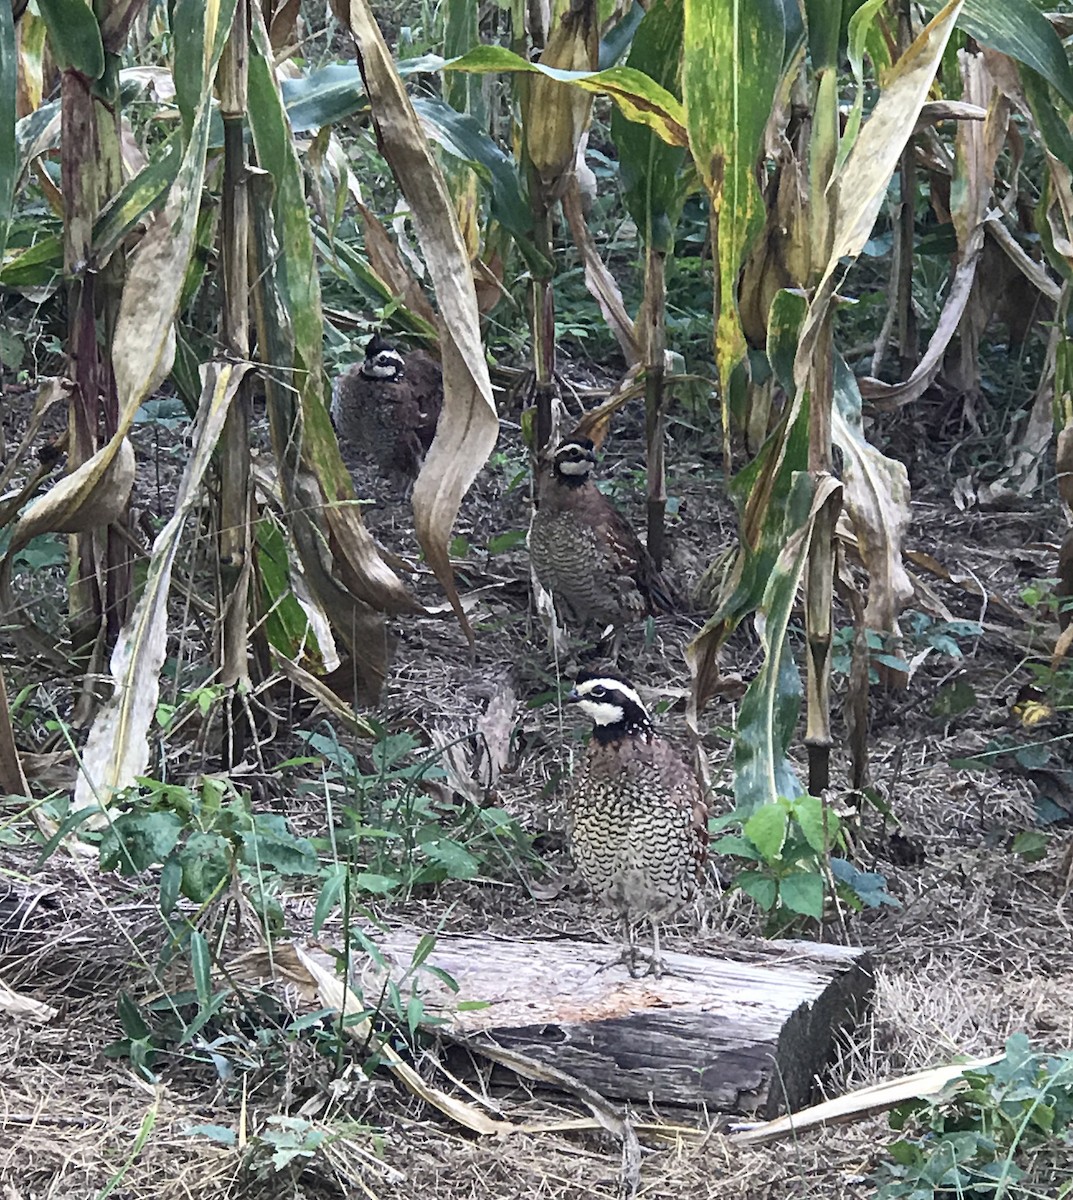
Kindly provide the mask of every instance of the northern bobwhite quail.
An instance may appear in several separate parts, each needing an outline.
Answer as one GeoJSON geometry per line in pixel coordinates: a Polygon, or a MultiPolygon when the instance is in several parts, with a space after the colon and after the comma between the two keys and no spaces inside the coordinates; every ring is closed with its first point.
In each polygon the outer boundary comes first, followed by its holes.
{"type": "Polygon", "coordinates": [[[625,517],[597,488],[591,477],[596,459],[592,440],[574,435],[557,446],[550,463],[538,474],[537,505],[529,531],[529,549],[533,569],[542,586],[551,592],[563,617],[583,625],[590,622],[618,627],[659,611],[673,611],[675,596],[625,517]]]}
{"type": "Polygon", "coordinates": [[[658,976],[662,971],[659,944],[659,922],[671,916],[693,897],[706,860],[708,811],[697,776],[670,744],[656,735],[649,715],[635,690],[627,681],[606,672],[581,673],[567,698],[593,720],[593,734],[568,799],[569,840],[575,863],[597,899],[614,910],[625,925],[626,945],[623,956],[632,977],[639,976],[636,925],[646,919],[652,928],[653,950],[647,972],[658,976]]]}
{"type": "Polygon", "coordinates": [[[339,437],[372,460],[383,474],[405,488],[416,478],[435,433],[443,398],[441,366],[425,351],[412,351],[404,358],[394,345],[375,334],[368,344],[363,362],[348,369],[334,384],[330,415],[339,437]]]}

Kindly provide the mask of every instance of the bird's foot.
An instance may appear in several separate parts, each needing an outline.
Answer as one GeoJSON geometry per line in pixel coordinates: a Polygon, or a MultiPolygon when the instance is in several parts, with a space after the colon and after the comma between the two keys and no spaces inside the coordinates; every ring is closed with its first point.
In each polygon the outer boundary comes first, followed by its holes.
{"type": "Polygon", "coordinates": [[[638,952],[636,947],[624,946],[616,957],[610,959],[598,968],[598,974],[622,965],[626,966],[631,978],[641,978],[643,974],[640,970],[640,965],[638,961],[638,952]]]}

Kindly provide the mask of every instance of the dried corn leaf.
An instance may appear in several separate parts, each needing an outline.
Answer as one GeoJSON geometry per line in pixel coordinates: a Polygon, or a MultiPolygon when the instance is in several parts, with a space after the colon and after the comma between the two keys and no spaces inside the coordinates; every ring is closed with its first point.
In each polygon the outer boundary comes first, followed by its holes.
{"type": "Polygon", "coordinates": [[[1001,1060],[1002,1054],[926,1070],[858,1090],[789,1115],[733,1133],[732,1140],[739,1145],[756,1145],[799,1134],[811,1128],[865,1118],[890,1109],[909,1100],[926,1098],[934,1095],[969,1071],[978,1070],[1001,1060]]]}
{"type": "Polygon", "coordinates": [[[616,340],[629,368],[640,361],[641,351],[634,321],[628,314],[621,292],[615,279],[601,257],[582,210],[581,197],[576,177],[571,177],[566,185],[562,203],[574,242],[585,264],[585,280],[587,289],[597,302],[605,321],[616,340]]]}
{"type": "Polygon", "coordinates": [[[416,532],[430,565],[447,594],[466,635],[473,640],[468,620],[458,599],[448,552],[451,531],[461,500],[491,452],[498,435],[498,420],[480,334],[480,320],[468,255],[447,188],[367,1],[350,0],[348,13],[343,14],[356,40],[360,66],[383,151],[409,204],[438,304],[445,399],[436,435],[414,489],[413,502],[416,532]]]}
{"type": "Polygon", "coordinates": [[[358,210],[362,218],[365,237],[365,248],[371,267],[396,296],[402,300],[410,311],[419,316],[431,325],[435,325],[435,314],[418,282],[403,260],[396,246],[375,213],[363,204],[358,204],[358,210]]]}
{"type": "Polygon", "coordinates": [[[51,1006],[16,992],[0,980],[0,1010],[9,1017],[16,1020],[20,1019],[43,1023],[50,1021],[57,1015],[58,1010],[51,1006]]]}
{"type": "Polygon", "coordinates": [[[958,124],[953,178],[951,184],[951,217],[956,232],[958,249],[955,270],[934,332],[923,356],[908,379],[893,385],[869,378],[861,380],[861,392],[884,410],[898,408],[920,397],[940,371],[949,343],[961,326],[976,276],[985,242],[985,224],[991,200],[997,159],[1005,144],[1010,105],[1006,97],[996,89],[982,56],[961,51],[959,57],[965,98],[988,108],[985,122],[965,121],[958,124]]]}
{"type": "Polygon", "coordinates": [[[9,557],[35,537],[48,532],[74,533],[86,531],[109,524],[124,511],[134,482],[136,467],[134,451],[128,439],[122,437],[114,453],[99,452],[70,474],[62,477],[50,490],[29,506],[15,526],[8,553],[9,557]]]}
{"type": "Polygon", "coordinates": [[[167,607],[172,571],[185,523],[200,496],[201,484],[222,430],[227,412],[249,364],[227,364],[212,364],[203,368],[203,390],[194,428],[192,451],[177,492],[175,512],[154,541],[145,588],[129,621],[121,631],[111,658],[112,696],[93,722],[81,760],[81,769],[75,789],[75,807],[82,808],[97,802],[105,808],[116,793],[132,785],[147,769],[150,752],[148,735],[155,714],[159,692],[159,678],[167,650],[167,607]]]}
{"type": "Polygon", "coordinates": [[[856,534],[857,547],[870,579],[864,619],[869,628],[894,632],[899,613],[913,595],[913,587],[903,564],[903,542],[910,523],[910,487],[905,464],[884,455],[867,441],[862,428],[860,395],[849,367],[839,354],[835,367],[835,403],[832,415],[832,438],[842,453],[842,478],[845,491],[844,500],[856,534]]]}

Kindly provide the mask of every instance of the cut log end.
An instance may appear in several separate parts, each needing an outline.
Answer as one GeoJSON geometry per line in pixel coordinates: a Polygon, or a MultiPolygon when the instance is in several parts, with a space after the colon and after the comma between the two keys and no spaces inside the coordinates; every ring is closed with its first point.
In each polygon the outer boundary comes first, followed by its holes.
{"type": "MultiPolygon", "coordinates": [[[[428,960],[459,982],[458,996],[432,986],[423,993],[426,1007],[448,1017],[447,1031],[478,1046],[483,1038],[568,1074],[605,1096],[643,1103],[686,1105],[766,1117],[810,1103],[816,1082],[830,1064],[838,1038],[862,1018],[871,996],[872,979],[866,950],[801,942],[727,943],[720,958],[664,952],[667,974],[660,978],[631,979],[612,946],[570,940],[520,941],[442,936],[428,960]],[[458,1012],[458,1001],[484,1001],[485,1008],[458,1012]]],[[[392,933],[381,947],[405,969],[417,943],[417,934],[392,933]]]]}

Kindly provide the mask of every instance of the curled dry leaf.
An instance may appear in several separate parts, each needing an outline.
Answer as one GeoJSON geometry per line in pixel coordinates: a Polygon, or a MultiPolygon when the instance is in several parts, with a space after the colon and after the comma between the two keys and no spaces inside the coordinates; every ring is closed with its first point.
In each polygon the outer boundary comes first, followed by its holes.
{"type": "Polygon", "coordinates": [[[832,436],[842,453],[844,498],[856,535],[858,549],[869,575],[868,598],[863,619],[869,628],[894,632],[900,611],[913,595],[913,587],[903,564],[903,542],[910,523],[910,488],[907,471],[903,463],[885,456],[867,441],[860,426],[860,409],[844,412],[836,405],[832,422],[832,436]]]}
{"type": "Polygon", "coordinates": [[[612,418],[627,402],[643,393],[644,385],[641,381],[642,365],[636,362],[626,373],[609,399],[583,415],[571,432],[573,436],[588,437],[598,450],[607,436],[612,418]]]}
{"type": "Polygon", "coordinates": [[[416,532],[427,560],[447,594],[462,627],[472,642],[472,632],[458,599],[448,552],[451,531],[461,499],[492,451],[498,434],[498,420],[480,334],[479,315],[469,257],[448,191],[367,1],[350,0],[349,7],[337,14],[347,23],[357,43],[359,64],[371,104],[382,150],[407,200],[438,303],[445,400],[436,434],[414,489],[413,502],[416,532]]]}
{"type": "Polygon", "coordinates": [[[0,980],[0,1010],[14,1020],[27,1020],[39,1023],[47,1023],[57,1015],[58,1010],[51,1006],[16,992],[0,980]]]}
{"type": "Polygon", "coordinates": [[[70,474],[61,478],[54,487],[27,508],[14,528],[9,556],[23,547],[33,538],[47,532],[72,533],[87,531],[108,525],[125,510],[135,478],[136,465],[134,451],[128,439],[122,438],[114,455],[104,448],[70,474]]]}

